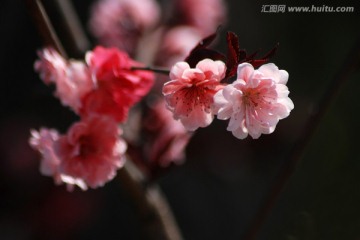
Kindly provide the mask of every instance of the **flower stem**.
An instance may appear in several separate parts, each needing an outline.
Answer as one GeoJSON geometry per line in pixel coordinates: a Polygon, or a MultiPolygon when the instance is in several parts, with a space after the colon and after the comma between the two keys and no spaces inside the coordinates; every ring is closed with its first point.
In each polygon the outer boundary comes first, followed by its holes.
{"type": "Polygon", "coordinates": [[[169,69],[161,68],[157,68],[148,66],[146,67],[131,67],[131,70],[138,70],[151,71],[157,73],[163,74],[165,75],[169,75],[170,71],[169,69]]]}
{"type": "Polygon", "coordinates": [[[317,107],[317,112],[310,116],[301,134],[290,153],[288,161],[285,162],[281,168],[279,173],[271,186],[268,194],[264,199],[263,205],[258,210],[254,218],[243,239],[248,240],[255,240],[260,231],[262,226],[270,214],[277,201],[287,185],[291,177],[294,173],[307,147],[325,114],[331,105],[331,104],[338,95],[343,84],[350,78],[352,73],[360,67],[360,38],[358,38],[353,48],[351,49],[349,54],[342,66],[334,77],[327,90],[317,107]]]}
{"type": "Polygon", "coordinates": [[[122,186],[131,199],[135,207],[138,216],[141,221],[143,229],[144,239],[153,240],[181,240],[183,239],[178,228],[169,206],[158,185],[154,184],[149,185],[143,175],[135,165],[131,161],[127,161],[122,169],[119,170],[118,177],[122,186]]]}

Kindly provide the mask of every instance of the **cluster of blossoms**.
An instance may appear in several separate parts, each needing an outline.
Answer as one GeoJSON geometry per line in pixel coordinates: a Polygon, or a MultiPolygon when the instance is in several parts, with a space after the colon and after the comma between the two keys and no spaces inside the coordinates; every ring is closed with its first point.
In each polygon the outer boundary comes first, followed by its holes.
{"type": "Polygon", "coordinates": [[[160,17],[160,8],[155,0],[103,0],[95,3],[92,10],[92,17],[90,20],[89,25],[90,29],[94,36],[98,38],[102,45],[115,47],[132,54],[143,33],[149,30],[159,23],[160,17]]]}
{"type": "Polygon", "coordinates": [[[47,85],[53,83],[56,87],[55,96],[61,100],[62,104],[69,107],[80,116],[81,120],[71,126],[66,135],[60,135],[56,130],[43,128],[39,131],[33,130],[30,145],[42,154],[41,172],[45,175],[53,176],[56,183],[67,183],[70,188],[75,184],[85,190],[88,186],[95,188],[112,179],[116,174],[116,170],[124,164],[124,154],[126,150],[126,143],[121,137],[122,131],[118,125],[126,120],[130,108],[148,93],[153,84],[154,76],[151,72],[130,70],[132,66],[140,66],[141,64],[129,58],[127,54],[116,49],[98,47],[86,54],[86,62],[66,60],[54,50],[48,47],[38,53],[40,59],[35,62],[35,69],[39,72],[42,79],[47,85]]]}
{"type": "MultiPolygon", "coordinates": [[[[53,176],[57,183],[66,182],[69,186],[76,185],[84,189],[88,186],[94,188],[102,185],[113,178],[117,169],[123,165],[126,142],[120,138],[122,130],[117,126],[126,120],[130,108],[148,94],[153,84],[154,76],[150,71],[134,70],[133,67],[142,65],[129,58],[127,54],[118,50],[99,47],[86,54],[86,63],[62,58],[56,51],[47,48],[39,53],[40,60],[35,63],[35,68],[45,83],[56,85],[55,95],[61,100],[62,104],[70,107],[81,117],[81,121],[73,124],[66,135],[60,135],[56,130],[43,128],[39,131],[32,131],[31,145],[43,155],[41,170],[43,174],[53,176]]],[[[249,135],[256,140],[261,134],[268,134],[273,132],[279,120],[288,116],[294,105],[288,96],[289,92],[287,87],[288,73],[272,63],[265,64],[256,70],[251,64],[246,62],[238,65],[236,80],[230,84],[222,83],[226,76],[226,64],[222,61],[207,58],[199,61],[193,69],[187,62],[178,62],[170,70],[170,81],[165,83],[162,90],[169,113],[165,113],[162,100],[155,103],[144,127],[156,137],[157,141],[149,141],[145,146],[149,160],[165,166],[169,164],[168,159],[181,159],[182,151],[191,136],[184,133],[184,129],[180,123],[189,131],[193,131],[200,127],[207,127],[214,120],[214,115],[223,120],[230,119],[227,130],[232,132],[235,137],[243,139],[249,135]],[[171,120],[171,112],[177,121],[171,120]]]]}
{"type": "Polygon", "coordinates": [[[65,59],[52,48],[45,48],[38,52],[39,59],[35,63],[35,69],[45,84],[52,84],[56,87],[54,95],[59,98],[62,104],[70,108],[80,117],[80,121],[73,124],[65,135],[53,129],[42,128],[38,131],[31,130],[30,145],[42,155],[40,170],[42,174],[53,177],[56,184],[66,183],[70,190],[76,185],[82,189],[101,187],[116,175],[116,171],[124,165],[126,151],[132,160],[139,162],[150,172],[154,172],[173,163],[181,163],[184,158],[184,151],[194,131],[200,127],[209,127],[215,116],[222,120],[229,120],[227,130],[241,140],[249,135],[255,139],[273,132],[279,120],[287,117],[294,106],[288,95],[289,91],[286,85],[289,74],[284,70],[279,70],[274,63],[266,63],[275,52],[276,47],[261,59],[255,59],[256,54],[247,55],[245,51],[239,48],[237,36],[231,32],[227,34],[228,51],[227,56],[208,48],[215,38],[216,34],[204,38],[225,20],[225,9],[221,0],[173,0],[173,11],[178,10],[175,19],[170,19],[161,29],[160,43],[153,52],[152,61],[162,66],[172,66],[167,79],[156,76],[159,87],[155,83],[155,74],[139,62],[132,59],[140,45],[142,35],[159,25],[160,15],[160,8],[154,0],[133,1],[129,0],[101,0],[93,6],[93,17],[90,22],[93,33],[106,47],[97,47],[86,54],[85,61],[71,60],[65,59]],[[141,100],[144,104],[138,107],[133,107],[141,100]]]}
{"type": "Polygon", "coordinates": [[[219,25],[225,24],[227,15],[225,0],[175,0],[167,1],[162,8],[157,0],[99,0],[92,6],[91,17],[89,23],[90,32],[95,36],[101,45],[108,47],[116,47],[128,53],[132,56],[148,51],[143,46],[142,39],[148,35],[156,35],[156,41],[146,42],[146,48],[149,48],[149,43],[156,53],[153,57],[155,65],[167,66],[171,66],[175,63],[185,58],[193,47],[202,39],[215,31],[219,25]]]}
{"type": "Polygon", "coordinates": [[[222,84],[226,71],[225,63],[221,61],[214,61],[210,59],[204,59],[197,64],[195,68],[190,68],[189,64],[185,62],[179,62],[171,69],[170,78],[172,80],[164,85],[163,92],[169,108],[174,114],[174,119],[179,119],[188,130],[193,131],[200,127],[206,127],[212,122],[215,114],[221,120],[231,119],[230,120],[227,130],[231,131],[236,138],[243,139],[249,135],[254,139],[258,138],[261,134],[268,134],[273,132],[278,121],[288,116],[290,112],[294,107],[293,103],[288,96],[289,92],[286,85],[288,78],[288,73],[284,70],[280,70],[272,63],[262,65],[259,69],[255,70],[251,64],[247,63],[238,64],[237,79],[231,84],[222,84]]]}

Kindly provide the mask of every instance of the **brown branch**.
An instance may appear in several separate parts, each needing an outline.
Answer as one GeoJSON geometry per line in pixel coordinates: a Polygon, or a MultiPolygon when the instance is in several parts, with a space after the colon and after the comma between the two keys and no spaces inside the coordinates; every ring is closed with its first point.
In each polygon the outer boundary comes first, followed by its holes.
{"type": "Polygon", "coordinates": [[[43,40],[45,45],[50,46],[51,46],[59,52],[63,57],[67,57],[66,53],[55,31],[43,6],[43,5],[40,0],[26,0],[26,4],[29,12],[34,21],[43,40]]]}
{"type": "Polygon", "coordinates": [[[153,67],[148,66],[146,67],[131,67],[131,70],[136,70],[151,71],[157,73],[163,74],[165,75],[169,75],[170,71],[169,69],[153,67]]]}
{"type": "Polygon", "coordinates": [[[300,136],[290,154],[289,160],[285,162],[271,187],[269,192],[254,218],[254,220],[250,226],[243,239],[250,240],[256,239],[256,238],[263,224],[270,214],[277,201],[287,185],[291,177],[294,173],[306,149],[320,123],[331,104],[338,95],[342,86],[350,77],[353,72],[360,67],[360,36],[351,50],[344,63],[335,76],[323,97],[319,103],[317,108],[317,112],[310,116],[300,136]]]}
{"type": "Polygon", "coordinates": [[[169,206],[159,187],[155,184],[147,185],[147,182],[143,175],[131,161],[127,161],[124,167],[119,170],[118,177],[123,187],[133,202],[138,216],[142,224],[144,234],[143,239],[154,240],[179,240],[183,239],[178,228],[169,206]]]}
{"type": "Polygon", "coordinates": [[[69,56],[73,58],[82,58],[87,50],[91,47],[88,39],[83,29],[79,18],[73,6],[72,1],[68,0],[54,0],[48,1],[44,0],[43,4],[54,26],[57,30],[58,35],[61,36],[61,40],[64,47],[69,56]]]}

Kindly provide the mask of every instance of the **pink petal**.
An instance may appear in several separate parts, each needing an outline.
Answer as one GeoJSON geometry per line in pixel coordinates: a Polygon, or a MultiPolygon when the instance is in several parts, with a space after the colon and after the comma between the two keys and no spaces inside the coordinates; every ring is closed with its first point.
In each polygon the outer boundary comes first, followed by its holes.
{"type": "Polygon", "coordinates": [[[205,113],[200,107],[196,107],[191,113],[189,116],[190,117],[185,117],[180,119],[184,126],[188,131],[195,131],[197,128],[202,127],[207,127],[213,120],[213,115],[210,113],[205,113]]]}
{"type": "Polygon", "coordinates": [[[240,79],[245,81],[246,82],[250,79],[254,71],[254,69],[252,65],[248,63],[241,63],[243,64],[239,64],[237,71],[237,79],[240,79]]]}
{"type": "Polygon", "coordinates": [[[215,79],[219,81],[221,81],[224,77],[226,68],[224,63],[221,61],[214,61],[210,59],[205,59],[201,61],[196,65],[197,70],[198,69],[199,69],[206,74],[209,73],[212,75],[215,75],[215,79]]]}
{"type": "Polygon", "coordinates": [[[283,70],[279,70],[279,68],[273,63],[269,63],[261,66],[258,70],[258,71],[262,72],[265,76],[270,77],[274,80],[275,80],[276,83],[285,84],[287,83],[289,75],[287,71],[283,70]]]}
{"type": "Polygon", "coordinates": [[[184,62],[178,62],[171,68],[170,75],[170,79],[174,80],[177,79],[182,78],[183,74],[186,69],[190,69],[190,67],[188,63],[184,62]]]}
{"type": "Polygon", "coordinates": [[[201,70],[197,69],[185,69],[183,73],[183,77],[184,79],[189,80],[196,79],[197,82],[202,82],[200,81],[205,80],[205,75],[201,70]]]}
{"type": "Polygon", "coordinates": [[[170,81],[164,84],[162,93],[165,95],[171,94],[182,89],[183,88],[188,86],[188,85],[185,85],[184,87],[184,83],[180,81],[175,80],[171,81],[170,81]]]}

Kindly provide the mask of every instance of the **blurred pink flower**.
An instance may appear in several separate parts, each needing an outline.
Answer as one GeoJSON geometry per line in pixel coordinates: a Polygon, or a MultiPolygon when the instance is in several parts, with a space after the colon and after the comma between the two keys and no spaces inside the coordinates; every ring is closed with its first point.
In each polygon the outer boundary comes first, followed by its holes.
{"type": "Polygon", "coordinates": [[[146,116],[144,122],[144,128],[146,132],[150,137],[145,143],[145,153],[151,164],[164,167],[168,166],[171,162],[180,163],[185,159],[185,148],[191,137],[191,135],[180,122],[173,119],[171,112],[166,109],[164,100],[159,100],[150,107],[149,112],[146,116]]]}
{"type": "Polygon", "coordinates": [[[159,52],[157,55],[157,64],[163,66],[173,66],[176,62],[183,61],[189,54],[192,49],[201,41],[203,37],[200,31],[193,27],[184,25],[182,26],[178,26],[170,29],[164,34],[163,41],[160,47],[159,52]]]}
{"type": "Polygon", "coordinates": [[[101,0],[93,5],[91,17],[89,24],[90,29],[94,36],[98,38],[101,44],[110,47],[116,47],[131,54],[135,51],[139,39],[143,33],[156,25],[160,18],[160,9],[156,1],[152,0],[101,0]]]}
{"type": "Polygon", "coordinates": [[[124,160],[124,154],[126,150],[126,144],[119,136],[121,132],[116,123],[112,118],[105,116],[92,115],[85,119],[72,125],[67,134],[68,135],[61,136],[55,144],[55,150],[59,158],[61,159],[59,167],[61,172],[76,179],[82,179],[86,184],[92,188],[102,186],[116,175],[116,170],[123,166],[124,160]]]}
{"type": "Polygon", "coordinates": [[[238,66],[237,80],[231,84],[225,87],[214,96],[214,100],[218,118],[223,120],[231,118],[227,130],[232,132],[234,136],[240,139],[246,138],[248,134],[255,139],[259,138],[261,134],[271,134],[275,129],[276,125],[280,119],[286,118],[294,107],[293,103],[288,96],[289,92],[286,85],[289,74],[284,70],[279,70],[275,64],[271,63],[263,65],[256,71],[250,63],[243,63],[238,66]]]}
{"type": "Polygon", "coordinates": [[[54,151],[53,146],[54,142],[59,139],[59,133],[55,129],[51,129],[41,128],[39,132],[35,130],[31,130],[31,137],[29,141],[31,147],[37,150],[41,153],[43,158],[41,162],[40,169],[41,173],[46,176],[51,176],[57,173],[57,168],[60,162],[60,161],[54,151]]]}
{"type": "Polygon", "coordinates": [[[172,67],[170,74],[171,81],[168,82],[164,85],[163,90],[168,109],[173,112],[174,118],[180,120],[187,130],[192,131],[196,130],[199,127],[206,127],[213,121],[213,111],[212,107],[213,103],[213,96],[218,90],[222,88],[220,81],[224,78],[226,69],[225,64],[221,61],[214,61],[210,59],[204,59],[197,64],[195,68],[190,68],[189,64],[185,62],[179,62],[172,67]]]}
{"type": "Polygon", "coordinates": [[[46,85],[47,84],[52,84],[50,83],[56,84],[57,79],[61,79],[65,78],[66,74],[67,65],[66,61],[57,51],[52,48],[48,47],[50,48],[45,48],[41,50],[37,51],[38,56],[39,60],[35,61],[34,65],[34,69],[39,73],[40,77],[46,85]]]}
{"type": "Polygon", "coordinates": [[[227,11],[225,2],[222,0],[175,0],[174,10],[180,13],[177,21],[179,21],[183,24],[190,25],[197,28],[203,34],[202,38],[215,32],[218,27],[226,22],[227,11]]]}
{"type": "Polygon", "coordinates": [[[54,83],[56,86],[55,96],[59,98],[64,106],[69,106],[77,113],[82,105],[81,100],[87,93],[91,91],[94,86],[90,73],[84,62],[76,61],[72,60],[68,61],[51,48],[45,48],[37,53],[40,59],[35,62],[35,70],[39,72],[40,76],[46,84],[54,83]]]}
{"type": "Polygon", "coordinates": [[[66,78],[59,78],[56,83],[56,90],[55,94],[61,101],[64,106],[70,106],[77,114],[82,105],[82,98],[94,88],[94,83],[91,77],[89,70],[84,63],[85,62],[70,60],[67,67],[66,78]]]}
{"type": "Polygon", "coordinates": [[[96,88],[88,94],[83,100],[83,107],[80,112],[84,116],[94,113],[102,114],[112,116],[116,121],[121,122],[125,121],[127,117],[129,109],[136,103],[142,99],[150,90],[154,81],[154,75],[151,71],[130,70],[131,66],[140,66],[140,63],[134,61],[125,53],[113,48],[96,47],[93,51],[87,54],[86,59],[93,76],[96,80],[96,88]]]}
{"type": "Polygon", "coordinates": [[[30,146],[34,149],[38,151],[42,156],[40,167],[40,171],[42,175],[48,176],[52,176],[56,184],[59,185],[66,182],[68,190],[72,190],[74,185],[78,185],[81,189],[86,190],[87,188],[85,183],[81,179],[77,179],[63,174],[59,171],[59,167],[61,162],[61,160],[56,153],[54,147],[55,142],[60,138],[59,134],[56,130],[52,129],[41,128],[40,131],[31,130],[31,136],[29,140],[30,146]]]}

